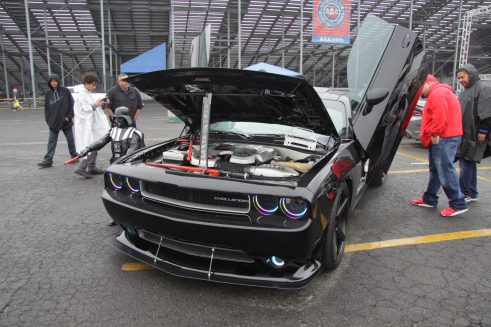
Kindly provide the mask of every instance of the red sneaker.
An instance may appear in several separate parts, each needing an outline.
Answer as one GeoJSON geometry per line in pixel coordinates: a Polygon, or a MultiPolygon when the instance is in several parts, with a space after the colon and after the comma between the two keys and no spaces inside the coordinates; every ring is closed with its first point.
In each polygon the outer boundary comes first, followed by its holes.
{"type": "Polygon", "coordinates": [[[468,208],[460,210],[457,210],[450,207],[446,207],[448,208],[443,209],[440,213],[441,216],[448,217],[459,215],[468,211],[468,208]]]}
{"type": "Polygon", "coordinates": [[[435,206],[428,204],[424,202],[423,198],[418,198],[420,199],[412,200],[411,203],[413,205],[422,207],[435,208],[435,206]]]}

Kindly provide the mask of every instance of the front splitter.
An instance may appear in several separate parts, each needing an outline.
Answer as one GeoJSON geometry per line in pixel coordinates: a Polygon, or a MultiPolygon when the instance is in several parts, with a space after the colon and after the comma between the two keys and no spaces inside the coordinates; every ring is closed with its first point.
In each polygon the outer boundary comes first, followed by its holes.
{"type": "Polygon", "coordinates": [[[172,275],[182,277],[209,281],[223,283],[258,287],[292,289],[296,289],[304,287],[315,279],[321,270],[320,262],[316,261],[301,267],[291,276],[285,277],[253,276],[247,276],[213,271],[213,269],[207,270],[196,269],[176,264],[161,258],[150,252],[140,249],[135,246],[127,239],[124,230],[119,234],[113,234],[105,240],[106,243],[135,259],[172,275]]]}

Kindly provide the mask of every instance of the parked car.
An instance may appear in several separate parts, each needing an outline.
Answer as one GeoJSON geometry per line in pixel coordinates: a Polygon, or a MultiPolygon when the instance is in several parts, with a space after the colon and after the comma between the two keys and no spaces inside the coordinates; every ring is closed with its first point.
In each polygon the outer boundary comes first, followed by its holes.
{"type": "Polygon", "coordinates": [[[426,99],[420,99],[418,101],[411,118],[408,126],[406,130],[406,136],[411,139],[420,140],[420,134],[423,110],[426,103],[426,99]]]}
{"type": "Polygon", "coordinates": [[[348,62],[349,89],[343,90],[314,89],[305,79],[254,71],[214,68],[185,68],[148,73],[131,77],[130,82],[162,104],[184,122],[186,128],[175,138],[140,150],[118,160],[107,169],[102,197],[106,209],[114,221],[121,225],[122,231],[108,240],[111,244],[132,257],[173,275],[218,282],[281,288],[300,288],[311,282],[319,272],[333,270],[340,264],[348,237],[346,228],[350,212],[370,184],[380,185],[390,165],[420,93],[427,73],[421,66],[423,54],[422,44],[413,32],[403,27],[389,24],[373,16],[368,16],[354,43],[348,62]]]}

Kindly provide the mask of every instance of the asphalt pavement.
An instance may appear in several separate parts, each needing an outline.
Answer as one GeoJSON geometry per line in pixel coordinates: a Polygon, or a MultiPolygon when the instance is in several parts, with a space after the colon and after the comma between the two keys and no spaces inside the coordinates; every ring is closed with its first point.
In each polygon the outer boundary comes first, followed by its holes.
{"type": "MultiPolygon", "coordinates": [[[[446,206],[444,194],[437,210],[411,206],[410,200],[421,196],[427,181],[427,151],[415,141],[404,139],[383,186],[369,189],[350,215],[348,230],[349,248],[339,268],[333,272],[323,274],[302,290],[275,290],[220,284],[174,277],[157,270],[134,265],[135,261],[106,244],[105,240],[117,232],[119,227],[105,226],[109,218],[99,197],[103,187],[102,175],[85,181],[73,173],[77,165],[62,165],[69,157],[65,138],[61,132],[52,168],[39,169],[35,163],[41,161],[46,150],[48,132],[42,110],[27,110],[15,112],[3,109],[0,113],[0,290],[0,326],[491,326],[491,159],[485,159],[479,166],[478,174],[479,202],[471,203],[468,213],[447,219],[437,213],[446,206]]],[[[137,124],[144,131],[147,146],[179,135],[183,124],[170,122],[163,108],[154,103],[148,103],[137,124]]],[[[111,150],[107,147],[99,152],[98,163],[106,168],[111,150]]]]}

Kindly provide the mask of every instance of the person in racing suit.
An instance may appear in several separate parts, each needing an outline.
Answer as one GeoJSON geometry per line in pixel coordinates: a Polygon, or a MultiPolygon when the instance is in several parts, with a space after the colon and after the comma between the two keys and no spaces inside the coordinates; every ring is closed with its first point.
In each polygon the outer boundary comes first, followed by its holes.
{"type": "MultiPolygon", "coordinates": [[[[82,157],[86,156],[89,152],[101,149],[111,141],[111,146],[112,156],[109,163],[111,163],[127,154],[129,154],[145,146],[143,133],[134,127],[134,122],[132,118],[130,109],[126,107],[118,107],[115,111],[115,127],[111,128],[107,134],[99,140],[95,141],[80,152],[80,156],[82,157]]],[[[115,226],[116,224],[112,219],[108,222],[108,226],[115,226]]]]}

